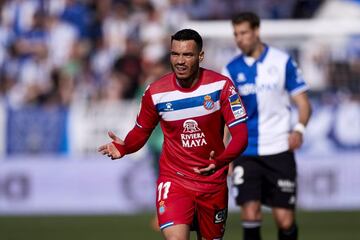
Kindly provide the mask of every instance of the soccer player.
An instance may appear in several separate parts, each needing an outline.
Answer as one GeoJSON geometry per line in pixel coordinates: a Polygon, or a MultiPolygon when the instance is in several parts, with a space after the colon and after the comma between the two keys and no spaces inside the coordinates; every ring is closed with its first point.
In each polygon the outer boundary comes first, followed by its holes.
{"type": "Polygon", "coordinates": [[[261,204],[271,207],[273,216],[278,228],[278,240],[297,240],[298,231],[295,219],[296,187],[296,164],[293,152],[301,146],[305,129],[311,114],[311,107],[306,93],[307,87],[294,60],[286,53],[262,42],[259,35],[260,20],[256,14],[249,12],[239,14],[232,19],[232,23],[236,44],[242,52],[226,65],[222,73],[232,79],[247,109],[248,119],[247,123],[249,136],[248,146],[242,155],[233,162],[233,185],[237,193],[236,204],[241,206],[241,215],[244,240],[261,240],[260,230],[262,217],[261,204]],[[290,114],[291,99],[299,111],[296,126],[291,127],[290,114]]]}
{"type": "Polygon", "coordinates": [[[196,230],[198,239],[222,239],[225,229],[225,224],[227,216],[228,192],[226,181],[228,168],[228,164],[247,147],[247,127],[245,122],[247,115],[240,98],[230,79],[218,73],[200,67],[200,63],[204,57],[204,52],[202,48],[202,38],[196,31],[184,28],[171,37],[171,46],[170,59],[172,72],[152,83],[146,89],[142,98],[141,107],[134,127],[127,135],[124,141],[109,131],[111,142],[99,147],[99,152],[113,159],[117,159],[140,149],[146,142],[152,131],[159,121],[164,135],[164,139],[162,151],[159,162],[159,176],[157,182],[156,206],[159,225],[165,239],[174,239],[185,240],[190,239],[190,230],[196,230]],[[224,127],[226,123],[233,138],[225,148],[223,143],[224,127]]]}

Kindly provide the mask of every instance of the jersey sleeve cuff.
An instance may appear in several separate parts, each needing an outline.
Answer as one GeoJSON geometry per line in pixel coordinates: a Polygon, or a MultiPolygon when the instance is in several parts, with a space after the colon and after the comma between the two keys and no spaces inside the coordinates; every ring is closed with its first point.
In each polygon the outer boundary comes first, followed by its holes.
{"type": "Polygon", "coordinates": [[[239,124],[247,120],[248,118],[246,115],[245,117],[238,119],[228,124],[229,129],[230,128],[239,124]]]}
{"type": "Polygon", "coordinates": [[[300,86],[294,89],[290,92],[290,95],[293,96],[301,93],[304,92],[308,91],[309,89],[307,85],[303,85],[301,86],[300,86]]]}
{"type": "Polygon", "coordinates": [[[114,141],[112,141],[112,143],[120,153],[122,157],[123,156],[126,155],[127,152],[126,149],[125,145],[123,145],[119,144],[114,141]]]}

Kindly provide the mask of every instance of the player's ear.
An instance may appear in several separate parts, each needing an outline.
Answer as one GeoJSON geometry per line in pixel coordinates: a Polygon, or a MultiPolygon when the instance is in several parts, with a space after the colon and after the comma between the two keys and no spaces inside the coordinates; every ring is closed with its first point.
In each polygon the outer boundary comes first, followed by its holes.
{"type": "Polygon", "coordinates": [[[200,62],[203,61],[204,57],[204,51],[201,51],[199,55],[199,58],[200,62]]]}
{"type": "Polygon", "coordinates": [[[261,37],[260,36],[260,31],[259,27],[255,27],[257,28],[254,28],[254,31],[257,38],[261,37]]]}

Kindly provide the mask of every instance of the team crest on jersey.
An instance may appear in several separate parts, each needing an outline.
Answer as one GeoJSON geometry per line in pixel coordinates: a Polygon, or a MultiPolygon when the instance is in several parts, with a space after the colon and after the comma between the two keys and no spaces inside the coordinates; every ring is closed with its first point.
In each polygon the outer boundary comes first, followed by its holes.
{"type": "Polygon", "coordinates": [[[160,201],[159,206],[159,210],[158,208],[159,214],[163,214],[165,211],[165,202],[164,201],[160,201]]]}
{"type": "Polygon", "coordinates": [[[246,77],[244,73],[240,72],[241,73],[238,73],[236,80],[236,81],[240,83],[241,82],[242,82],[246,81],[246,77]]]}
{"type": "Polygon", "coordinates": [[[205,135],[199,127],[197,122],[196,121],[192,119],[187,119],[183,124],[183,134],[181,134],[181,138],[182,146],[186,148],[203,146],[207,144],[205,137],[205,135]]]}
{"type": "Polygon", "coordinates": [[[209,110],[213,109],[215,105],[213,100],[212,100],[210,95],[206,95],[204,98],[204,101],[203,105],[205,109],[209,110]]]}
{"type": "Polygon", "coordinates": [[[229,100],[232,112],[236,120],[237,119],[244,117],[246,114],[246,112],[244,108],[240,99],[239,95],[235,93],[229,97],[229,100]]]}

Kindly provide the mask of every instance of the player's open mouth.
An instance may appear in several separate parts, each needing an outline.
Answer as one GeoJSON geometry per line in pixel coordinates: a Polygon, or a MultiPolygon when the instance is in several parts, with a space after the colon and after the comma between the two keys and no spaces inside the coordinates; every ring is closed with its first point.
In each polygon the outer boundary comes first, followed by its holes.
{"type": "Polygon", "coordinates": [[[177,73],[178,72],[185,72],[187,70],[186,66],[176,66],[177,73]]]}

